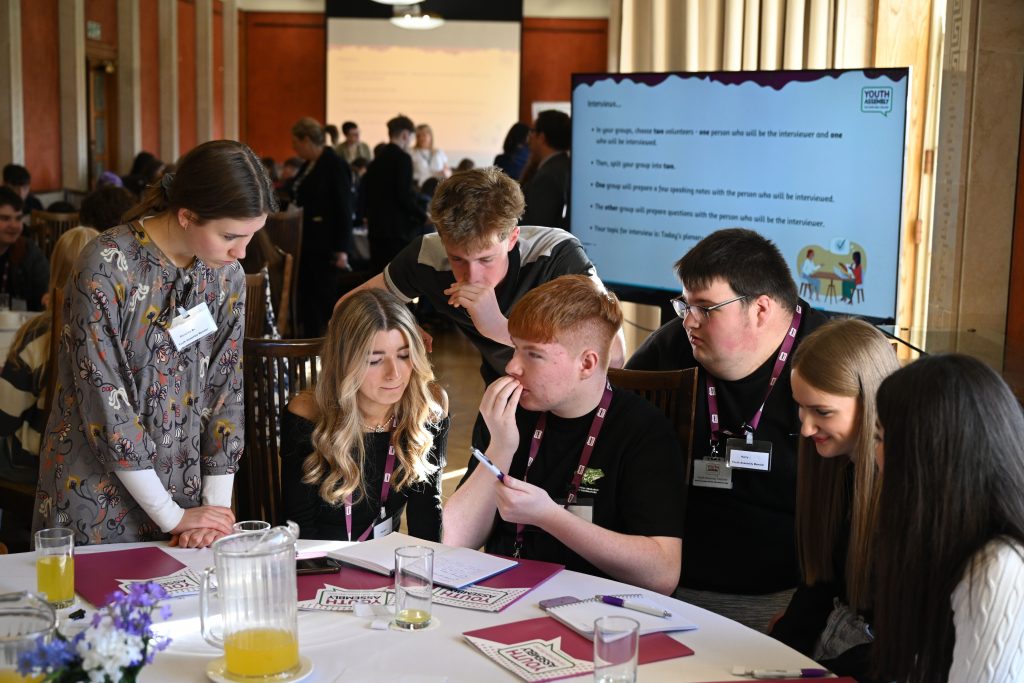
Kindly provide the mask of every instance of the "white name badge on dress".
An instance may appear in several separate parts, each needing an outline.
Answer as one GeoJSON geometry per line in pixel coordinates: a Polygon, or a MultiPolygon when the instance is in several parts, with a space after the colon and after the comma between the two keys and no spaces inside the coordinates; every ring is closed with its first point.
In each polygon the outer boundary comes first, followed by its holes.
{"type": "Polygon", "coordinates": [[[766,472],[770,470],[771,462],[772,442],[756,440],[749,442],[745,439],[732,438],[727,440],[726,447],[726,459],[730,468],[755,470],[766,472]]]}
{"type": "Polygon", "coordinates": [[[693,474],[693,485],[699,487],[726,489],[733,489],[732,472],[721,457],[714,459],[698,459],[694,461],[693,474]]]}
{"type": "Polygon", "coordinates": [[[373,527],[373,531],[372,538],[381,538],[393,532],[393,518],[389,517],[373,527]]]}
{"type": "Polygon", "coordinates": [[[185,313],[179,308],[179,314],[174,318],[168,331],[176,350],[182,351],[193,343],[216,331],[217,327],[206,303],[200,303],[185,313]]]}

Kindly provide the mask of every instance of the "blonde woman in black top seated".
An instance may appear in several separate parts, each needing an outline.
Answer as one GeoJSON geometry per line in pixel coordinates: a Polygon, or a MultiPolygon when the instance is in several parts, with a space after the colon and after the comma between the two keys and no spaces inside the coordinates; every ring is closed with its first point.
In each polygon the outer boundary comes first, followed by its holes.
{"type": "Polygon", "coordinates": [[[447,396],[435,380],[412,314],[396,297],[382,290],[364,290],[346,299],[333,314],[321,354],[322,369],[315,391],[297,395],[285,410],[282,427],[282,461],[283,505],[286,517],[300,524],[301,537],[360,541],[382,536],[399,527],[401,513],[408,502],[408,533],[427,540],[440,540],[441,519],[441,475],[444,467],[448,433],[447,396]]]}

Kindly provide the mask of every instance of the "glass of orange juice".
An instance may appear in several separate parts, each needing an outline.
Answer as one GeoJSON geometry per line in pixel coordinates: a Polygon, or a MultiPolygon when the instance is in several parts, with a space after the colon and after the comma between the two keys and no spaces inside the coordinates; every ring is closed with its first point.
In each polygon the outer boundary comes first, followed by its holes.
{"type": "Polygon", "coordinates": [[[55,610],[37,595],[25,591],[0,595],[0,683],[34,683],[42,680],[44,675],[40,674],[23,677],[16,670],[18,658],[21,654],[35,650],[37,638],[49,639],[53,635],[56,622],[55,610]]]}
{"type": "Polygon", "coordinates": [[[51,528],[37,531],[35,535],[37,586],[38,592],[45,596],[48,602],[58,609],[70,606],[74,601],[74,549],[73,530],[65,528],[51,528]]]}

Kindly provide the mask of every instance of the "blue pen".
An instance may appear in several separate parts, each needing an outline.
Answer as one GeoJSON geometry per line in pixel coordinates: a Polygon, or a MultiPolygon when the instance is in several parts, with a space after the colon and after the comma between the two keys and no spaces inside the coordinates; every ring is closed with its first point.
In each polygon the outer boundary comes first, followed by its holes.
{"type": "Polygon", "coordinates": [[[496,476],[498,480],[503,482],[504,476],[500,469],[496,466],[480,451],[474,447],[471,450],[473,456],[484,466],[488,469],[496,476]]]}

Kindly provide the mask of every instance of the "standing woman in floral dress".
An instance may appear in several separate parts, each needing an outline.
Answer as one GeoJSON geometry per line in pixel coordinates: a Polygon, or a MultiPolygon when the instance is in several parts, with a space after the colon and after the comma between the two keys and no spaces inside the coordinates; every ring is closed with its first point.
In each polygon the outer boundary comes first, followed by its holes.
{"type": "Polygon", "coordinates": [[[230,532],[234,519],[230,507],[233,478],[242,454],[243,432],[242,342],[244,326],[244,274],[237,261],[277,204],[265,169],[250,148],[235,141],[212,141],[198,146],[183,157],[175,174],[168,174],[146,190],[139,204],[126,215],[127,224],[106,231],[83,250],[65,290],[55,399],[43,440],[33,528],[70,527],[78,544],[127,542],[166,539],[183,546],[202,547],[230,532]]]}

